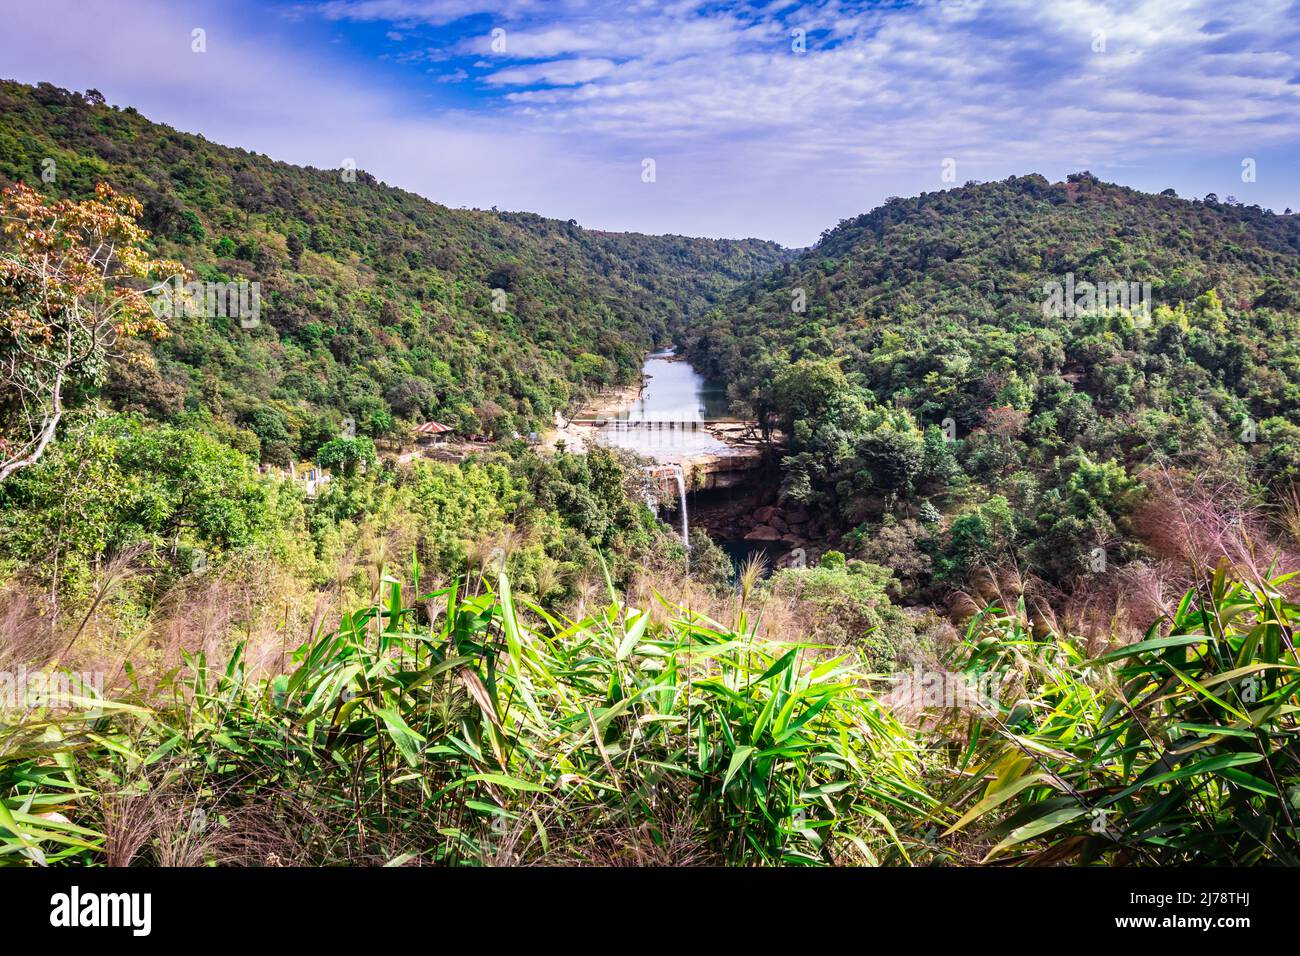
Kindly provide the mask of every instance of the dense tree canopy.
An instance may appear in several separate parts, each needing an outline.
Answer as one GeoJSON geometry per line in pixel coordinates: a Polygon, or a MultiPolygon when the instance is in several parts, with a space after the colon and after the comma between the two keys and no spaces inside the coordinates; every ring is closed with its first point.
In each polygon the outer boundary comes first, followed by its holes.
{"type": "Polygon", "coordinates": [[[910,519],[936,507],[949,513],[949,526],[931,540],[940,575],[960,575],[972,561],[997,549],[1057,581],[1083,570],[1095,548],[1125,541],[1124,517],[1137,499],[1140,471],[1155,462],[1199,473],[1208,467],[1233,484],[1255,490],[1296,479],[1300,391],[1300,217],[1215,200],[1189,201],[1108,185],[1085,173],[1056,184],[1033,175],[893,201],[826,232],[817,246],[741,288],[682,333],[694,361],[731,382],[731,394],[744,410],[785,430],[789,445],[785,468],[785,494],[828,507],[841,529],[869,540],[884,518],[910,519]],[[1011,527],[999,530],[986,512],[996,494],[1010,505],[1011,527]]]}

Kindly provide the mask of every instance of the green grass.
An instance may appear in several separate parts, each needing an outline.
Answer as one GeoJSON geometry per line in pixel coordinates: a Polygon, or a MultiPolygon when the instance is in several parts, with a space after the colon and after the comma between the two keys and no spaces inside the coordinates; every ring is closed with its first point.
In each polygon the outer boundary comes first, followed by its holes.
{"type": "Polygon", "coordinates": [[[744,607],[727,627],[667,602],[641,609],[617,599],[577,622],[516,606],[507,577],[422,594],[415,566],[406,585],[384,574],[375,600],[295,650],[286,673],[251,679],[240,649],[218,670],[199,655],[157,684],[94,710],[35,712],[0,729],[0,862],[51,864],[269,863],[354,864],[706,863],[736,865],[975,863],[1297,863],[1296,803],[1300,788],[1296,694],[1300,684],[1285,577],[1251,584],[1223,565],[1141,642],[1087,660],[1074,639],[1032,637],[1023,612],[990,609],[976,618],[948,665],[967,678],[994,673],[1003,692],[993,708],[921,730],[907,728],[883,706],[857,660],[811,643],[769,641],[744,607]]]}
{"type": "Polygon", "coordinates": [[[535,608],[521,615],[503,575],[494,590],[471,596],[452,588],[404,602],[401,583],[385,575],[380,599],[298,649],[290,672],[265,681],[248,680],[239,650],[219,673],[198,656],[154,693],[154,702],[91,719],[53,716],[4,732],[0,790],[20,817],[0,822],[7,860],[96,862],[108,854],[97,793],[128,801],[181,792],[186,806],[204,807],[219,842],[221,820],[253,808],[310,863],[610,861],[609,854],[633,853],[643,860],[750,864],[907,861],[905,844],[888,821],[892,815],[924,816],[933,803],[919,784],[919,753],[908,732],[871,697],[853,660],[806,644],[777,644],[761,639],[744,616],[731,629],[666,604],[656,613],[615,601],[579,622],[556,619],[535,608]],[[57,811],[68,825],[39,824],[32,811],[57,811]],[[57,744],[37,744],[50,731],[61,735],[57,744]]]}

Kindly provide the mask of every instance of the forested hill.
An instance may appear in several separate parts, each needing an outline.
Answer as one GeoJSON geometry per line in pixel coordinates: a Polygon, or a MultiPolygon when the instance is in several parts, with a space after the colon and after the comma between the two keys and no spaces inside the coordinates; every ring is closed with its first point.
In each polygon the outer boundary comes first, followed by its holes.
{"type": "Polygon", "coordinates": [[[1089,463],[1114,461],[1111,485],[1118,489],[1158,453],[1174,464],[1221,470],[1227,479],[1255,488],[1300,476],[1300,218],[1210,196],[1194,201],[1107,184],[1084,172],[1054,185],[1036,174],[891,201],[869,213],[843,222],[795,260],[742,287],[692,329],[686,345],[696,359],[733,380],[736,396],[794,430],[786,481],[789,494],[837,510],[844,530],[889,514],[914,515],[928,502],[954,514],[984,496],[1004,494],[1019,525],[1005,536],[1078,563],[1082,538],[1114,536],[1119,504],[1102,496],[1067,504],[1089,463]],[[1052,309],[1052,283],[1150,283],[1150,300],[1124,307],[1077,298],[1074,310],[1052,309]],[[947,453],[921,435],[949,420],[947,453]],[[1068,516],[1073,548],[1052,536],[1068,516]]]}
{"type": "Polygon", "coordinates": [[[986,324],[1008,329],[1044,327],[1042,284],[1073,274],[1078,281],[1152,281],[1154,304],[1174,306],[1214,289],[1230,312],[1250,312],[1257,306],[1294,309],[1300,238],[1300,216],[1282,215],[1210,196],[1204,201],[1180,200],[1169,191],[1157,196],[1102,182],[1084,172],[1054,185],[1036,174],[889,201],[824,233],[819,243],[794,260],[739,289],[710,322],[697,324],[692,341],[699,355],[726,369],[775,350],[791,356],[870,352],[889,331],[968,328],[986,324]],[[805,291],[805,311],[792,308],[797,288],[805,291]]]}
{"type": "Polygon", "coordinates": [[[262,307],[257,328],[217,318],[172,318],[172,336],[154,345],[156,364],[117,360],[105,392],[115,403],[165,418],[199,408],[257,435],[263,461],[308,455],[350,415],[361,432],[378,436],[433,417],[464,430],[507,434],[544,424],[555,408],[605,384],[631,378],[643,350],[665,337],[669,324],[700,314],[737,283],[762,273],[790,257],[776,243],[597,232],[531,214],[452,209],[378,182],[368,174],[297,167],[150,122],[133,109],[107,106],[98,95],[2,81],[0,88],[0,186],[21,180],[56,197],[85,198],[100,181],[140,200],[160,255],[182,261],[201,281],[259,281],[262,307]]]}

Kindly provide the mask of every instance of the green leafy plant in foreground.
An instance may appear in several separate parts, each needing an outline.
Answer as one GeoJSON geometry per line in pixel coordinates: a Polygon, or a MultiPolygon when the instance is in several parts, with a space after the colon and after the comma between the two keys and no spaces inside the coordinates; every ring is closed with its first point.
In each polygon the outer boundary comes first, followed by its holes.
{"type": "Polygon", "coordinates": [[[218,673],[199,655],[161,688],[173,701],[10,728],[0,742],[0,790],[11,815],[0,826],[10,860],[98,862],[111,851],[92,788],[129,802],[181,791],[185,806],[207,806],[215,847],[226,822],[256,810],[264,826],[288,837],[299,862],[626,862],[618,856],[635,853],[641,862],[790,863],[907,861],[907,851],[889,816],[922,816],[932,804],[918,783],[920,766],[909,733],[868,694],[852,660],[809,645],[764,641],[743,613],[734,630],[665,603],[663,615],[616,601],[578,622],[558,620],[537,609],[526,624],[503,574],[495,591],[469,596],[454,587],[405,603],[400,581],[383,576],[379,600],[297,649],[290,672],[253,681],[239,649],[218,673]],[[32,814],[43,806],[64,821],[57,833],[32,814]]]}
{"type": "Polygon", "coordinates": [[[251,677],[240,647],[220,670],[195,655],[180,672],[126,701],[73,700],[94,710],[32,712],[0,729],[0,863],[125,863],[758,864],[997,862],[1296,864],[1298,674],[1287,575],[1253,583],[1224,564],[1139,642],[1088,659],[1075,639],[1033,636],[1023,611],[985,610],[949,661],[961,674],[1002,690],[971,714],[965,731],[909,731],[877,698],[853,658],[810,644],[766,640],[743,608],[730,628],[673,605],[633,608],[617,598],[576,622],[517,608],[507,577],[469,594],[460,584],[427,595],[384,574],[375,601],[295,650],[285,673],[251,677]]]}
{"type": "Polygon", "coordinates": [[[974,620],[956,659],[965,674],[997,672],[1023,693],[973,721],[962,782],[947,795],[947,807],[960,814],[949,833],[982,824],[989,857],[1036,863],[1100,860],[1141,864],[1300,864],[1300,755],[1297,698],[1300,674],[1293,627],[1299,609],[1283,595],[1292,574],[1255,582],[1233,574],[1225,559],[1210,578],[1184,596],[1163,633],[1158,620],[1141,641],[1084,661],[1077,644],[1064,639],[1033,640],[1024,625],[1024,607],[1012,616],[993,608],[974,620]]]}

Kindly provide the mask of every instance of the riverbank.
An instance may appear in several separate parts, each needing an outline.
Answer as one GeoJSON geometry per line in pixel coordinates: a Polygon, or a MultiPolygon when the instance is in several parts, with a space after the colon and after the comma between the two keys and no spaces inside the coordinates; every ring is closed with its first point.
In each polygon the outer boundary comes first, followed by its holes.
{"type": "Polygon", "coordinates": [[[613,418],[630,408],[647,386],[648,378],[643,370],[638,382],[605,390],[583,407],[571,418],[567,418],[557,411],[554,416],[553,426],[540,436],[543,449],[553,452],[557,450],[558,443],[563,441],[566,451],[583,454],[594,440],[598,427],[591,424],[575,423],[574,419],[601,418],[613,418]]]}

